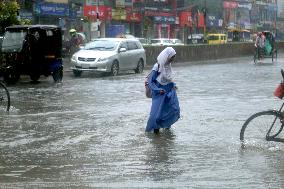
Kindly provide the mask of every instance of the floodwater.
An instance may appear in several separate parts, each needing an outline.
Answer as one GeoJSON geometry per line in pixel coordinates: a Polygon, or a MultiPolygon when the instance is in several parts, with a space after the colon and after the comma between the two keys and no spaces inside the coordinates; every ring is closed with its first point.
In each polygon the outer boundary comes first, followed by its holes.
{"type": "Polygon", "coordinates": [[[105,187],[138,188],[250,188],[284,188],[284,143],[271,142],[260,145],[254,144],[246,148],[240,148],[239,133],[242,125],[246,119],[255,112],[269,109],[278,109],[283,102],[272,95],[274,90],[281,79],[280,69],[284,67],[284,59],[279,56],[277,63],[270,64],[271,59],[264,63],[255,66],[249,58],[230,59],[194,65],[176,64],[173,68],[176,80],[181,109],[181,119],[168,131],[162,131],[158,136],[144,131],[150,109],[151,101],[144,96],[144,78],[150,69],[141,74],[126,73],[116,77],[105,77],[84,73],[81,78],[74,78],[70,72],[65,73],[63,84],[53,84],[52,78],[42,78],[40,83],[34,84],[24,79],[9,88],[11,94],[12,106],[10,113],[1,113],[0,152],[0,188],[101,188],[105,187]]]}

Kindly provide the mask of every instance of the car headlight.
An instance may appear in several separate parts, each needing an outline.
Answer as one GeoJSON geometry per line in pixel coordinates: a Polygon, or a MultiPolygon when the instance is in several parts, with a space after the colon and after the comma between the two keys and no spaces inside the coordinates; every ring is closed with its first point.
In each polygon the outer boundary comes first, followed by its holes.
{"type": "Polygon", "coordinates": [[[72,59],[70,60],[75,62],[76,60],[76,56],[74,55],[70,58],[72,59]]]}
{"type": "Polygon", "coordinates": [[[108,60],[108,57],[102,57],[98,59],[98,62],[104,62],[108,60]]]}

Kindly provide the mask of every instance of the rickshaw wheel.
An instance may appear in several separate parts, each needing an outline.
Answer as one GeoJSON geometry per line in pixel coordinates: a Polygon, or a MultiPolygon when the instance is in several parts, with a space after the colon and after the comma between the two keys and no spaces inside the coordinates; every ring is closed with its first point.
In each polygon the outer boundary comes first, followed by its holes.
{"type": "Polygon", "coordinates": [[[63,67],[58,68],[60,69],[55,70],[52,74],[52,76],[54,80],[54,82],[61,82],[63,77],[63,67]]]}
{"type": "Polygon", "coordinates": [[[277,61],[277,50],[273,50],[272,53],[272,61],[273,63],[276,59],[277,61]]]}
{"type": "Polygon", "coordinates": [[[257,61],[257,54],[255,52],[253,59],[254,59],[254,63],[258,62],[257,61]]]}
{"type": "Polygon", "coordinates": [[[39,74],[30,74],[30,78],[33,82],[37,82],[39,80],[40,76],[39,74]]]}
{"type": "Polygon", "coordinates": [[[20,74],[19,74],[14,70],[8,70],[4,75],[4,81],[8,84],[14,84],[19,80],[20,76],[20,74]]]}

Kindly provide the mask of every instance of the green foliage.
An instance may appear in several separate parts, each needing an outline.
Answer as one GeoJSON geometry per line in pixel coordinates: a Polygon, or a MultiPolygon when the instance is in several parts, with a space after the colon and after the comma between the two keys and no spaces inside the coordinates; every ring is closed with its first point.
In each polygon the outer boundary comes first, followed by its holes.
{"type": "Polygon", "coordinates": [[[19,9],[20,8],[18,4],[15,0],[11,0],[9,1],[0,1],[0,33],[4,33],[5,28],[8,26],[16,24],[19,24],[19,22],[17,18],[17,12],[19,9]]]}
{"type": "Polygon", "coordinates": [[[21,19],[20,22],[21,25],[31,25],[32,23],[32,21],[28,19],[21,19]]]}

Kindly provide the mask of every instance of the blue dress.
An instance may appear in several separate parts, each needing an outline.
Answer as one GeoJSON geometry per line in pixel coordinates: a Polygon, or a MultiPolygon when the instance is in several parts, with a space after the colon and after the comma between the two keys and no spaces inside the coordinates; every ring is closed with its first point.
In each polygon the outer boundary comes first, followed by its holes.
{"type": "Polygon", "coordinates": [[[166,128],[170,128],[172,124],[174,124],[180,117],[180,110],[178,98],[176,92],[177,91],[172,88],[176,85],[173,82],[166,85],[161,85],[156,79],[158,76],[158,71],[155,71],[153,69],[148,78],[149,89],[150,88],[152,92],[152,104],[149,118],[147,123],[146,132],[150,132],[154,129],[166,128]],[[160,95],[160,90],[162,90],[166,91],[164,94],[160,95]]]}

